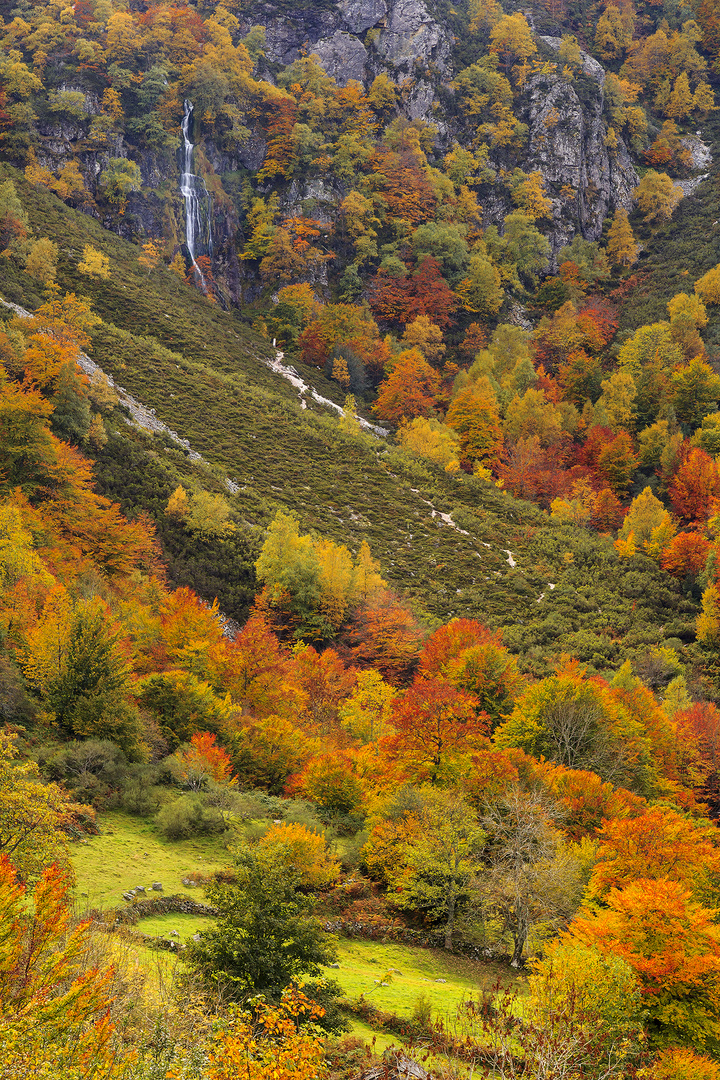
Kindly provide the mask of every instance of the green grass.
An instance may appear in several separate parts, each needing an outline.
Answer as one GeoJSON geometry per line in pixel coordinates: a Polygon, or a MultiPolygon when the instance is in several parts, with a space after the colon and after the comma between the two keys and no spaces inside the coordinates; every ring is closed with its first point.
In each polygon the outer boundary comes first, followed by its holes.
{"type": "Polygon", "coordinates": [[[424,996],[429,1000],[434,1018],[443,1019],[453,1016],[459,1004],[477,993],[480,988],[492,986],[499,977],[508,978],[507,969],[491,964],[483,964],[433,949],[425,949],[353,939],[339,939],[339,969],[327,969],[326,974],[337,981],[351,1000],[362,996],[379,1010],[395,1013],[402,1018],[411,1018],[418,999],[424,996]],[[392,968],[392,980],[384,987],[380,982],[392,968]]]}
{"type": "Polygon", "coordinates": [[[353,1017],[351,1021],[348,1036],[361,1039],[372,1047],[377,1054],[381,1054],[390,1047],[401,1047],[403,1041],[400,1037],[377,1031],[364,1022],[353,1017]]]}
{"type": "Polygon", "coordinates": [[[172,842],[165,839],[151,822],[114,811],[99,816],[100,835],[72,845],[71,854],[77,880],[75,894],[80,907],[104,909],[123,905],[122,893],[138,885],[148,886],[157,881],[163,884],[163,894],[150,892],[149,896],[168,895],[180,892],[196,896],[201,902],[204,898],[201,889],[193,890],[183,886],[182,879],[198,872],[207,874],[230,863],[230,857],[222,840],[215,837],[172,842]]]}
{"type": "Polygon", "coordinates": [[[153,916],[139,920],[134,929],[144,934],[166,938],[184,943],[192,939],[193,935],[206,929],[214,920],[206,916],[199,916],[182,913],[170,913],[163,915],[153,916]],[[174,930],[178,931],[178,937],[171,937],[169,932],[174,930]]]}

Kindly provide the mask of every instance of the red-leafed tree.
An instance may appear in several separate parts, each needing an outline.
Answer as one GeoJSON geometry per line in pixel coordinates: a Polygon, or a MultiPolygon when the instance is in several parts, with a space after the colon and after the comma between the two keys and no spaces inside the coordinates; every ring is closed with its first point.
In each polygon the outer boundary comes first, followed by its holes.
{"type": "Polygon", "coordinates": [[[703,570],[712,546],[709,540],[700,533],[692,532],[680,532],[672,539],[662,555],[661,564],[662,568],[677,577],[695,576],[703,570]]]}
{"type": "Polygon", "coordinates": [[[450,776],[462,757],[486,745],[489,723],[487,715],[478,711],[476,696],[458,690],[444,679],[419,677],[397,703],[394,709],[392,721],[394,733],[383,741],[383,747],[398,763],[407,776],[415,780],[429,780],[432,784],[450,776]]]}
{"type": "Polygon", "coordinates": [[[706,520],[712,511],[712,504],[720,494],[720,477],[716,463],[709,454],[697,447],[684,447],[682,460],[669,486],[669,493],[673,509],[683,520],[690,522],[701,522],[706,520]]]}
{"type": "Polygon", "coordinates": [[[432,256],[425,256],[420,262],[415,272],[403,277],[395,276],[386,270],[380,269],[370,284],[369,301],[374,314],[379,320],[406,325],[422,314],[445,330],[452,322],[451,316],[457,307],[457,299],[443,277],[439,260],[432,256]]]}
{"type": "Polygon", "coordinates": [[[371,603],[360,606],[353,615],[346,637],[346,643],[340,651],[360,667],[374,667],[390,682],[395,684],[407,681],[415,667],[423,633],[409,608],[390,590],[384,589],[374,596],[371,603]]]}
{"type": "Polygon", "coordinates": [[[197,732],[191,738],[189,747],[175,755],[179,777],[186,786],[196,791],[204,787],[209,779],[221,784],[233,785],[237,784],[237,777],[233,777],[231,760],[227,752],[216,743],[216,735],[206,732],[197,732]]]}
{"type": "Polygon", "coordinates": [[[554,499],[569,492],[573,483],[573,479],[569,472],[564,468],[566,456],[561,447],[542,448],[538,436],[535,435],[527,438],[521,438],[512,446],[507,449],[498,470],[498,476],[506,488],[517,497],[539,502],[543,506],[548,507],[554,499]]]}

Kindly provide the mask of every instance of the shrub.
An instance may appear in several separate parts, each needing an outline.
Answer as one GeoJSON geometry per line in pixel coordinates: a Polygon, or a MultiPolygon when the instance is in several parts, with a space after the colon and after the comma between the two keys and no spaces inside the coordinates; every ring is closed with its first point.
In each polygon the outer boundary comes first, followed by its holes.
{"type": "Polygon", "coordinates": [[[155,819],[160,830],[167,839],[180,840],[196,835],[218,834],[227,830],[228,824],[222,812],[215,807],[207,806],[204,800],[196,795],[188,795],[180,798],[162,808],[155,819]]]}
{"type": "Polygon", "coordinates": [[[81,741],[73,741],[41,758],[40,763],[44,773],[52,780],[62,782],[78,800],[100,808],[118,804],[121,790],[128,780],[129,768],[125,754],[112,741],[101,739],[88,739],[81,741]]]}

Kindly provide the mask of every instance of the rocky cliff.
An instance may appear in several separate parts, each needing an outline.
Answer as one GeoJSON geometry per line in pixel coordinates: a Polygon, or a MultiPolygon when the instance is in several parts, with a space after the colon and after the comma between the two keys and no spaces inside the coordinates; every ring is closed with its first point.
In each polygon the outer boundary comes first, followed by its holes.
{"type": "MultiPolygon", "coordinates": [[[[325,70],[342,86],[353,78],[368,87],[379,73],[385,72],[399,89],[400,110],[409,118],[433,122],[436,130],[436,155],[442,156],[454,140],[462,142],[474,137],[458,121],[453,105],[453,37],[421,0],[327,0],[291,8],[282,0],[265,0],[243,11],[236,40],[258,25],[265,27],[266,40],[260,74],[271,82],[278,65],[286,65],[303,55],[316,54],[325,70]]],[[[605,71],[597,61],[582,53],[582,69],[571,82],[550,70],[529,77],[516,106],[518,116],[528,127],[527,149],[513,160],[526,171],[540,170],[553,206],[552,223],[544,225],[554,253],[578,232],[590,240],[600,237],[604,218],[618,206],[629,208],[638,178],[625,146],[620,139],[613,150],[607,144],[607,127],[603,116],[605,71]]],[[[140,167],[143,190],[130,194],[123,216],[109,217],[103,223],[131,238],[163,238],[166,249],[183,245],[185,212],[179,191],[180,163],[172,140],[161,150],[149,151],[126,134],[115,135],[99,150],[87,142],[90,122],[101,110],[101,97],[92,81],[76,77],[74,83],[62,83],[62,89],[85,94],[85,117],[61,118],[49,114],[39,121],[38,161],[54,171],[74,157],[80,162],[91,194],[96,194],[103,170],[112,158],[132,158],[140,167]]],[[[237,258],[242,212],[235,187],[222,177],[237,177],[260,168],[267,150],[261,126],[249,120],[250,134],[229,154],[197,130],[200,168],[212,193],[216,272],[226,287],[228,299],[239,299],[242,273],[237,258]]],[[[332,222],[344,193],[341,183],[329,176],[279,185],[283,208],[297,213],[310,199],[315,217],[332,222]]],[[[501,152],[490,156],[497,180],[484,185],[479,193],[485,224],[500,223],[513,206],[501,178],[508,165],[501,152]]],[[[559,46],[560,38],[539,37],[544,54],[552,56],[559,46]]]]}

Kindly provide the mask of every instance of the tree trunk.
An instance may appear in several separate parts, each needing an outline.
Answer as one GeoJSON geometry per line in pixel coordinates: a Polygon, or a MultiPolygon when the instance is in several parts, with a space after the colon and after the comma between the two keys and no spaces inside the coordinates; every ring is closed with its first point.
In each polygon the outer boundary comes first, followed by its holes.
{"type": "Polygon", "coordinates": [[[517,929],[513,935],[514,943],[514,948],[511,962],[511,966],[517,967],[521,966],[528,932],[527,925],[525,919],[519,919],[517,925],[517,929]]]}
{"type": "Polygon", "coordinates": [[[445,941],[444,946],[447,951],[452,951],[452,938],[454,927],[454,921],[456,905],[456,895],[454,887],[448,896],[448,911],[447,920],[445,928],[445,941]]]}

